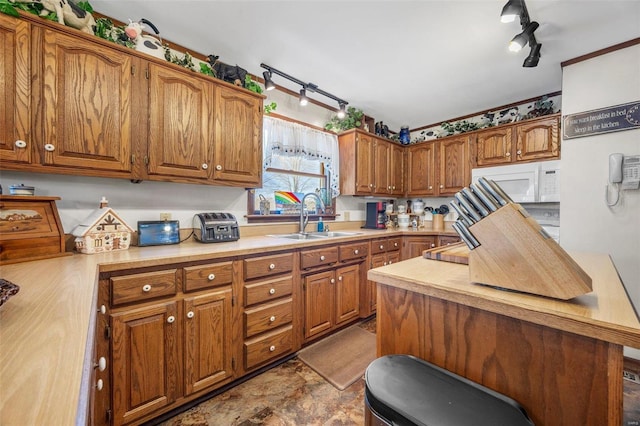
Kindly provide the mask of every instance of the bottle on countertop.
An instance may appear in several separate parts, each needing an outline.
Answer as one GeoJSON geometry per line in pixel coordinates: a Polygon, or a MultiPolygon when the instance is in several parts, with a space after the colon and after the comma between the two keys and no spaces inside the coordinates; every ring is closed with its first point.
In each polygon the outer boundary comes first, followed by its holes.
{"type": "Polygon", "coordinates": [[[319,232],[323,232],[324,230],[324,225],[322,216],[320,216],[318,220],[317,227],[317,231],[319,232]]]}

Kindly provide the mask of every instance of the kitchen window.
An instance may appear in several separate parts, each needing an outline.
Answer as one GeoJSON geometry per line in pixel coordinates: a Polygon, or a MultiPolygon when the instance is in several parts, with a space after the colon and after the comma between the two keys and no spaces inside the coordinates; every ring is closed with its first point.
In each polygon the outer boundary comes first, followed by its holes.
{"type": "Polygon", "coordinates": [[[326,218],[335,217],[334,199],[339,193],[339,166],[338,143],[336,135],[295,122],[265,115],[263,123],[263,184],[261,188],[254,188],[249,191],[248,204],[248,222],[272,222],[297,220],[300,213],[300,200],[304,194],[311,192],[317,193],[325,204],[326,209],[323,214],[313,197],[307,198],[305,207],[312,218],[319,216],[326,218]],[[260,201],[269,205],[269,214],[262,214],[260,201]]]}

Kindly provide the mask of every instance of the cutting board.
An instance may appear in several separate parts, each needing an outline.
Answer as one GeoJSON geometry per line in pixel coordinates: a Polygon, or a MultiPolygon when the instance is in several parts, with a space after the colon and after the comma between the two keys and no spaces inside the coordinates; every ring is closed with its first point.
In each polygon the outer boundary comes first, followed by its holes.
{"type": "Polygon", "coordinates": [[[469,249],[465,242],[458,243],[439,247],[423,251],[423,257],[428,259],[437,260],[455,263],[465,264],[469,264],[469,249]]]}

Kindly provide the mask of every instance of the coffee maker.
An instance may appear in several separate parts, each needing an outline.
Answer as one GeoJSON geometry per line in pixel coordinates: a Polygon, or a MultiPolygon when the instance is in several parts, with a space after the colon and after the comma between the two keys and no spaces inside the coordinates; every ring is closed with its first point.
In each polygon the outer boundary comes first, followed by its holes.
{"type": "Polygon", "coordinates": [[[364,228],[371,229],[386,229],[387,216],[386,211],[386,202],[366,202],[366,219],[364,228]]]}

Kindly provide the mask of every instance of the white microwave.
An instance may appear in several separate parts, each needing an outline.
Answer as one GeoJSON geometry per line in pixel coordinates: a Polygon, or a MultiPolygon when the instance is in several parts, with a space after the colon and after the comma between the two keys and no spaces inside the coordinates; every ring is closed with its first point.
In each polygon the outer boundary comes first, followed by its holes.
{"type": "Polygon", "coordinates": [[[514,202],[519,203],[529,203],[560,202],[560,160],[553,161],[549,161],[480,168],[472,169],[472,181],[475,182],[481,177],[493,180],[509,195],[514,202]]]}

